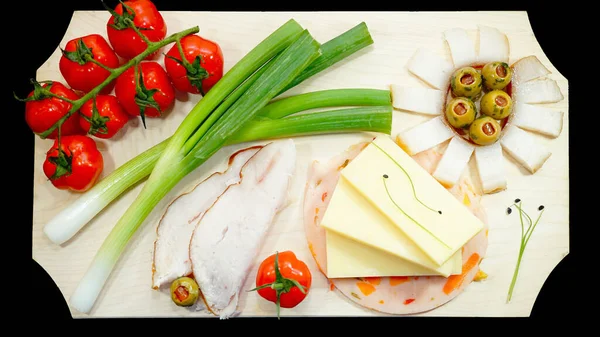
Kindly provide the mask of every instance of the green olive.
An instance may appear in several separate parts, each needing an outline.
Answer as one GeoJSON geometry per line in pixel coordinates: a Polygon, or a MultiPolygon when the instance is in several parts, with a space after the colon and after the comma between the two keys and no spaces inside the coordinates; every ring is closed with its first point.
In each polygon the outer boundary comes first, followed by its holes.
{"type": "Polygon", "coordinates": [[[471,140],[475,143],[479,145],[488,145],[493,143],[497,141],[500,135],[501,127],[499,123],[494,119],[488,116],[484,116],[476,119],[470,126],[469,131],[469,136],[471,140]]]}
{"type": "Polygon", "coordinates": [[[198,285],[194,279],[187,277],[181,277],[172,282],[171,287],[170,286],[171,297],[174,303],[179,306],[189,306],[193,305],[196,301],[199,295],[199,289],[198,285]]]}
{"type": "Polygon", "coordinates": [[[482,98],[480,104],[480,108],[482,113],[493,118],[500,120],[505,118],[509,116],[511,112],[512,108],[512,100],[510,96],[505,92],[501,90],[492,90],[485,94],[482,98]]]}
{"type": "Polygon", "coordinates": [[[490,89],[502,89],[506,87],[512,78],[512,71],[508,64],[503,62],[492,62],[487,64],[482,68],[482,72],[483,82],[486,87],[490,89]]]}
{"type": "Polygon", "coordinates": [[[482,78],[480,73],[475,69],[471,67],[464,67],[455,71],[451,79],[451,85],[452,91],[455,96],[464,97],[474,98],[481,92],[482,86],[482,78]]]}
{"type": "Polygon", "coordinates": [[[475,105],[473,101],[467,98],[461,97],[456,97],[449,102],[446,108],[445,114],[448,121],[452,126],[458,128],[462,128],[466,127],[472,123],[475,119],[477,113],[475,105]]]}

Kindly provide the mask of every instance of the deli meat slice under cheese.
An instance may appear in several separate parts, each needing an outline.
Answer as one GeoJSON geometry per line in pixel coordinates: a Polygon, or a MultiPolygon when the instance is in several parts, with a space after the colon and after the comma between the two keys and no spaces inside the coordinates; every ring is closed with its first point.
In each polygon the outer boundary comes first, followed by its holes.
{"type": "Polygon", "coordinates": [[[290,179],[295,170],[296,150],[292,140],[273,142],[263,147],[242,167],[240,183],[230,185],[199,221],[193,233],[189,246],[193,275],[199,286],[202,297],[208,310],[224,319],[232,316],[236,310],[239,294],[251,267],[269,229],[275,215],[285,204],[290,179]]]}
{"type": "Polygon", "coordinates": [[[244,165],[261,147],[256,146],[238,151],[229,157],[227,170],[213,174],[194,187],[190,192],[180,195],[168,206],[157,227],[157,237],[154,247],[153,261],[152,288],[157,289],[164,285],[168,285],[179,277],[190,275],[192,271],[189,256],[189,243],[194,229],[201,216],[213,205],[215,201],[225,190],[230,185],[239,182],[241,169],[244,165]]]}
{"type": "MultiPolygon", "coordinates": [[[[485,256],[488,242],[487,229],[481,231],[464,245],[462,252],[463,265],[461,274],[453,275],[447,278],[442,276],[411,276],[330,278],[329,280],[333,286],[351,301],[361,306],[380,312],[392,314],[413,314],[428,311],[447,303],[465,290],[479,271],[479,264],[485,256]]],[[[361,143],[353,146],[341,154],[334,157],[327,163],[314,162],[310,169],[305,193],[304,208],[305,230],[309,248],[320,270],[324,275],[327,268],[326,240],[325,229],[319,224],[326,211],[340,176],[340,165],[346,165],[354,159],[367,144],[361,143]]],[[[486,224],[487,220],[486,214],[481,202],[481,195],[474,186],[466,169],[456,183],[449,191],[486,224]]],[[[442,157],[439,145],[411,157],[428,172],[433,172],[442,157]]]]}

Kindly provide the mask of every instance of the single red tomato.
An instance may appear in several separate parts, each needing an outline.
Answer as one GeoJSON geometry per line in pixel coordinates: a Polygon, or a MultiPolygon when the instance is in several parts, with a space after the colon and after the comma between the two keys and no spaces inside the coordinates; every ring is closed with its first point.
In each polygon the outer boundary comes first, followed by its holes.
{"type": "Polygon", "coordinates": [[[279,307],[292,308],[296,306],[305,299],[308,294],[311,285],[312,277],[308,266],[302,261],[297,259],[294,253],[290,251],[283,252],[274,254],[266,258],[259,266],[256,278],[256,288],[252,290],[257,290],[260,295],[267,300],[277,304],[277,314],[279,318],[279,307]]]}
{"type": "Polygon", "coordinates": [[[159,63],[152,61],[147,61],[128,69],[117,78],[115,89],[116,97],[127,113],[133,116],[141,116],[145,126],[145,117],[160,117],[162,112],[169,108],[173,104],[175,97],[175,92],[167,74],[159,63]]]}
{"type": "Polygon", "coordinates": [[[97,95],[94,102],[93,98],[83,104],[80,110],[81,117],[79,121],[82,128],[89,134],[101,138],[107,139],[112,137],[129,121],[129,116],[120,105],[116,97],[111,95],[97,95]]]}
{"type": "Polygon", "coordinates": [[[204,94],[210,90],[223,76],[223,68],[224,64],[222,51],[220,47],[217,43],[203,38],[197,35],[188,35],[180,40],[185,59],[184,62],[176,44],[168,51],[164,60],[166,69],[176,89],[182,91],[196,94],[200,93],[204,94]]]}
{"type": "MultiPolygon", "coordinates": [[[[106,40],[101,35],[93,34],[71,40],[67,43],[59,62],[59,68],[68,85],[73,89],[82,91],[86,93],[90,91],[99,85],[110,76],[110,72],[89,60],[93,59],[109,68],[117,68],[119,65],[119,59],[106,40]]],[[[112,91],[114,85],[114,81],[102,89],[101,93],[107,94],[112,91]]]]}
{"type": "MultiPolygon", "coordinates": [[[[128,60],[138,55],[148,47],[145,41],[130,27],[128,22],[132,22],[144,36],[153,42],[163,40],[167,32],[167,27],[163,18],[152,1],[146,0],[133,0],[120,3],[111,12],[111,16],[107,23],[107,33],[109,40],[115,51],[118,55],[128,60]],[[123,3],[128,10],[123,11],[123,3]]],[[[154,52],[145,59],[151,59],[158,52],[154,52]]]]}
{"type": "Polygon", "coordinates": [[[55,187],[62,190],[70,190],[78,192],[83,192],[88,190],[95,184],[103,169],[103,157],[97,148],[95,141],[89,137],[80,135],[72,136],[61,136],[60,151],[58,145],[58,138],[54,143],[51,149],[47,152],[45,160],[43,164],[43,171],[55,187]]]}
{"type": "MultiPolygon", "coordinates": [[[[29,99],[34,95],[41,98],[37,100],[30,100],[26,102],[25,109],[26,107],[25,116],[26,122],[32,131],[37,134],[41,134],[50,128],[59,120],[68,113],[72,106],[72,104],[57,97],[49,97],[40,92],[42,87],[54,94],[73,101],[80,98],[75,92],[59,82],[54,81],[49,83],[44,83],[39,87],[33,90],[28,96],[29,99]]],[[[79,124],[79,117],[76,111],[60,126],[62,135],[84,134],[79,124]]],[[[45,138],[55,139],[58,133],[57,128],[45,138]]]]}

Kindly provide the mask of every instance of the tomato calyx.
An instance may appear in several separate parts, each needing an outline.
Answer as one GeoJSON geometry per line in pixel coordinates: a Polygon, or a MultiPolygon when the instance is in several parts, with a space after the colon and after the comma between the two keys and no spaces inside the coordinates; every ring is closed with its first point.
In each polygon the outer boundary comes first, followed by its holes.
{"type": "Polygon", "coordinates": [[[145,119],[145,108],[150,107],[154,108],[160,113],[162,113],[161,109],[159,105],[153,97],[156,92],[158,92],[158,89],[147,89],[144,84],[143,77],[141,69],[138,69],[138,66],[134,66],[135,77],[136,81],[136,93],[134,99],[135,103],[139,106],[140,110],[140,116],[143,122],[144,128],[146,128],[145,119]]]}
{"type": "MultiPolygon", "coordinates": [[[[64,152],[59,144],[57,150],[58,152],[57,156],[48,157],[48,161],[55,165],[56,169],[54,173],[50,178],[50,180],[54,180],[60,178],[61,176],[68,175],[72,173],[72,155],[67,155],[65,151],[64,152]]],[[[57,143],[60,144],[60,141],[57,143]]]]}
{"type": "Polygon", "coordinates": [[[82,38],[76,41],[76,51],[68,51],[61,49],[62,54],[68,59],[81,65],[85,65],[88,61],[93,60],[94,56],[93,57],[92,49],[87,46],[84,42],[82,38]]]}
{"type": "Polygon", "coordinates": [[[114,24],[110,24],[111,27],[117,30],[121,30],[129,28],[133,25],[133,21],[135,17],[135,13],[132,8],[126,5],[120,0],[119,1],[123,8],[123,12],[121,15],[114,10],[108,6],[102,1],[103,6],[106,8],[114,18],[114,24]]]}
{"type": "Polygon", "coordinates": [[[30,83],[35,87],[31,96],[24,98],[19,98],[13,91],[13,95],[18,101],[25,102],[42,100],[48,98],[53,97],[72,103],[74,101],[53,93],[50,90],[54,82],[49,80],[50,81],[41,81],[39,82],[33,79],[30,79],[30,83]],[[43,88],[42,84],[47,84],[47,86],[43,88]]]}
{"type": "Polygon", "coordinates": [[[274,290],[275,290],[277,298],[276,302],[277,312],[277,318],[280,319],[280,298],[282,294],[290,292],[293,287],[297,287],[303,294],[306,294],[305,287],[296,280],[283,277],[280,271],[278,262],[279,258],[278,252],[276,252],[274,263],[274,267],[276,278],[274,282],[262,285],[258,287],[254,288],[248,291],[256,291],[265,288],[269,287],[274,290]]]}
{"type": "MultiPolygon", "coordinates": [[[[186,70],[186,74],[190,84],[197,88],[204,97],[205,93],[202,87],[203,86],[202,81],[209,77],[209,73],[205,68],[201,66],[202,60],[201,54],[196,56],[193,63],[188,62],[186,58],[183,55],[183,51],[180,49],[181,60],[176,58],[169,55],[164,55],[179,64],[183,66],[186,70]]],[[[180,44],[179,40],[177,44],[180,44]]]]}
{"type": "Polygon", "coordinates": [[[111,119],[105,116],[101,116],[97,108],[96,101],[96,97],[94,97],[92,103],[92,116],[91,118],[81,113],[81,117],[85,119],[86,121],[90,123],[90,128],[88,134],[94,135],[99,133],[100,134],[108,134],[108,128],[106,124],[111,119]]]}
{"type": "Polygon", "coordinates": [[[116,11],[109,7],[102,0],[102,3],[106,10],[108,10],[114,18],[114,24],[110,24],[109,26],[117,30],[123,30],[128,28],[132,28],[140,30],[151,30],[148,28],[138,27],[134,25],[135,12],[132,8],[128,6],[121,0],[119,0],[123,8],[123,13],[121,14],[117,13],[116,11]]]}

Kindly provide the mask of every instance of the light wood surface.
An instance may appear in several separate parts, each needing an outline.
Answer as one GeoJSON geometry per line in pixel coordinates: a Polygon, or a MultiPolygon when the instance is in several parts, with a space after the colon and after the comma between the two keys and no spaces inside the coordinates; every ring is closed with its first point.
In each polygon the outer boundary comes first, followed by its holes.
{"type": "MultiPolygon", "coordinates": [[[[287,95],[324,89],[357,87],[386,89],[392,83],[419,86],[424,84],[406,71],[405,65],[417,47],[424,47],[451,59],[441,32],[454,27],[464,27],[475,41],[478,24],[496,27],[507,35],[510,42],[510,63],[529,55],[536,55],[552,73],[550,77],[558,82],[565,99],[553,105],[565,112],[563,132],[557,139],[535,136],[552,150],[552,156],[534,176],[507,157],[505,164],[508,177],[508,190],[482,198],[489,217],[489,249],[480,267],[489,275],[487,280],[471,284],[464,293],[445,305],[422,315],[435,316],[528,316],[544,281],[557,264],[569,251],[568,82],[549,61],[536,40],[525,12],[318,12],[284,13],[186,12],[163,12],[170,34],[199,24],[201,36],[218,42],[223,49],[226,71],[260,41],[290,18],[294,18],[322,43],[365,20],[374,39],[374,44],[289,91],[287,95]],[[505,303],[519,248],[520,228],[517,216],[507,216],[505,211],[515,198],[521,198],[526,211],[536,215],[538,205],[545,205],[546,211],[527,247],[512,302],[505,303]]],[[[297,168],[289,193],[289,205],[277,216],[243,289],[252,289],[259,261],[278,250],[293,250],[313,270],[313,285],[310,295],[297,308],[282,310],[282,316],[358,316],[381,315],[358,306],[330,288],[326,278],[319,273],[308,249],[303,228],[301,208],[307,169],[312,160],[324,161],[355,143],[368,138],[367,134],[348,134],[295,138],[298,153],[297,168]]],[[[225,147],[198,169],[183,180],[161,201],[129,243],[89,316],[71,310],[74,317],[212,316],[204,312],[195,312],[174,306],[166,292],[151,290],[151,259],[156,226],[160,215],[171,200],[211,173],[225,167],[225,157],[248,144],[225,147]]],[[[142,188],[140,184],[116,200],[67,243],[59,247],[48,240],[42,230],[45,222],[77,198],[78,194],[56,190],[42,173],[42,162],[53,141],[36,138],[33,231],[33,257],[51,276],[66,298],[70,297],[108,233],[142,188]]],[[[139,120],[133,121],[113,140],[96,140],[105,158],[104,177],[114,169],[171,134],[200,97],[180,94],[173,110],[161,119],[147,119],[148,127],[145,131],[139,120]]],[[[107,12],[75,12],[60,47],[73,38],[94,33],[106,36],[107,12]]],[[[255,294],[243,291],[238,306],[244,316],[275,316],[275,306],[255,294]]],[[[395,111],[392,136],[431,117],[395,111]]],[[[59,46],[37,73],[38,80],[63,80],[58,68],[59,46]]]]}

